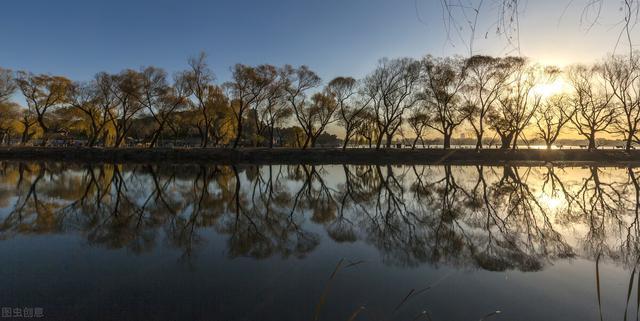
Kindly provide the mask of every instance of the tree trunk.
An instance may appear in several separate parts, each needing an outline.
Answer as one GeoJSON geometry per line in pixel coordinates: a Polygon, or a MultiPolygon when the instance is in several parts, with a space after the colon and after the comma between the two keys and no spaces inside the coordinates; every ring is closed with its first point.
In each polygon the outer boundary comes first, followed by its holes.
{"type": "Polygon", "coordinates": [[[482,136],[478,136],[477,139],[475,149],[478,150],[482,149],[482,136]]]}
{"type": "Polygon", "coordinates": [[[478,150],[482,149],[482,146],[483,132],[482,120],[480,123],[480,129],[476,130],[476,134],[477,138],[475,149],[478,150]]]}
{"type": "Polygon", "coordinates": [[[274,133],[274,126],[270,126],[270,135],[269,148],[273,149],[274,133]]]}
{"type": "Polygon", "coordinates": [[[42,138],[41,146],[46,146],[48,140],[49,128],[44,124],[44,120],[42,116],[38,116],[40,117],[37,117],[38,124],[39,124],[43,132],[42,135],[43,135],[42,138]]]}
{"type": "Polygon", "coordinates": [[[449,133],[445,133],[444,135],[443,148],[446,149],[450,149],[451,145],[451,136],[453,136],[449,133]]]}
{"type": "Polygon", "coordinates": [[[392,141],[392,136],[388,134],[386,134],[386,147],[389,148],[391,147],[392,141]]]}
{"type": "Polygon", "coordinates": [[[30,128],[29,126],[25,126],[25,128],[22,132],[21,141],[21,145],[25,145],[27,143],[28,137],[28,133],[30,128]]]}
{"type": "Polygon", "coordinates": [[[342,149],[345,150],[347,146],[352,134],[351,135],[351,131],[348,127],[346,128],[345,137],[343,143],[342,149]]]}
{"type": "Polygon", "coordinates": [[[308,146],[310,141],[310,137],[312,137],[308,134],[306,134],[306,137],[304,143],[302,147],[302,149],[306,149],[308,146]]]}
{"type": "Polygon", "coordinates": [[[312,136],[310,139],[310,146],[311,148],[315,148],[316,144],[316,143],[318,136],[312,136]]]}
{"type": "Polygon", "coordinates": [[[160,135],[160,131],[156,131],[152,136],[152,138],[149,144],[148,148],[153,148],[155,147],[157,142],[160,135]]]}
{"type": "Polygon", "coordinates": [[[241,116],[237,119],[238,123],[237,134],[233,144],[233,148],[237,148],[238,145],[242,135],[243,124],[242,120],[242,116],[241,116]]]}
{"type": "Polygon", "coordinates": [[[510,148],[512,139],[513,137],[513,133],[503,134],[499,133],[499,135],[501,139],[501,145],[500,149],[506,150],[510,148]]]}
{"type": "Polygon", "coordinates": [[[595,139],[595,134],[592,134],[588,139],[589,143],[588,144],[588,150],[593,150],[597,149],[595,139]]]}
{"type": "Polygon", "coordinates": [[[632,146],[632,134],[629,134],[626,140],[625,146],[625,150],[628,151],[630,151],[632,146]]]}
{"type": "Polygon", "coordinates": [[[382,143],[383,135],[378,135],[378,137],[376,139],[376,149],[380,149],[382,143]]]}

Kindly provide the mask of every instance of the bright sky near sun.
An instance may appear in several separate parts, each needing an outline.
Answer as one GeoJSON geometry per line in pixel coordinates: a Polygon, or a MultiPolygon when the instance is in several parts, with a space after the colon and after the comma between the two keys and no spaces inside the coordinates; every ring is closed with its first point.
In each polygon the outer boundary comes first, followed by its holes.
{"type": "MultiPolygon", "coordinates": [[[[443,23],[443,11],[440,0],[276,0],[270,1],[248,0],[188,1],[140,0],[87,1],[83,0],[22,0],[3,2],[0,23],[0,38],[2,42],[0,53],[0,66],[11,69],[64,75],[77,80],[87,80],[99,71],[116,72],[124,68],[136,68],[146,65],[160,66],[171,72],[185,68],[186,58],[206,50],[211,65],[222,82],[229,76],[229,67],[235,63],[307,64],[327,81],[338,75],[361,77],[373,69],[378,58],[404,56],[419,57],[429,53],[436,55],[470,54],[455,32],[450,33],[453,41],[448,41],[443,23]]],[[[587,0],[545,0],[527,2],[520,13],[520,53],[541,62],[564,65],[576,62],[591,62],[614,50],[619,28],[612,23],[618,22],[620,14],[617,1],[604,0],[603,16],[594,27],[587,31],[588,24],[580,22],[582,9],[587,0]]],[[[485,2],[474,44],[474,53],[500,55],[517,53],[501,38],[495,35],[496,1],[490,0],[485,2]]]]}

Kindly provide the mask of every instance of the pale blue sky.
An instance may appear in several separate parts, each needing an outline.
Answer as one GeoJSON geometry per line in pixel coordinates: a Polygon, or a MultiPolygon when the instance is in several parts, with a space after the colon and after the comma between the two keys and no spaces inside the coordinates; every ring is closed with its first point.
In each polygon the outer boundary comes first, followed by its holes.
{"type": "MultiPolygon", "coordinates": [[[[0,66],[11,69],[64,75],[79,80],[89,79],[98,71],[116,72],[124,68],[138,68],[144,65],[156,65],[172,72],[186,67],[186,58],[202,51],[208,52],[210,64],[222,82],[229,76],[229,67],[235,63],[307,64],[327,81],[338,75],[363,76],[372,69],[379,58],[385,57],[462,54],[467,56],[468,52],[459,42],[455,46],[446,40],[440,0],[234,0],[203,1],[131,0],[90,1],[84,0],[21,0],[17,1],[3,1],[0,16],[0,66]]],[[[618,13],[616,1],[607,1],[603,22],[587,33],[579,20],[583,3],[579,0],[574,2],[560,22],[559,17],[569,0],[528,1],[521,16],[521,53],[544,62],[564,64],[575,61],[585,62],[599,58],[613,49],[618,28],[606,25],[616,21],[610,16],[618,13]]],[[[495,0],[485,0],[485,11],[479,26],[480,32],[475,46],[478,53],[501,55],[508,51],[503,40],[495,36],[491,25],[495,19],[495,0]],[[488,39],[484,40],[485,31],[489,31],[488,39]]]]}

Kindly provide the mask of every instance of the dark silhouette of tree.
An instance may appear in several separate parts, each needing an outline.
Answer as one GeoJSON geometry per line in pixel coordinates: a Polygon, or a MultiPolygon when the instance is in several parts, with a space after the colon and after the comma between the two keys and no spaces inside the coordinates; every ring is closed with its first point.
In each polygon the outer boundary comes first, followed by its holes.
{"type": "MultiPolygon", "coordinates": [[[[291,116],[293,112],[286,100],[285,95],[286,76],[282,70],[273,66],[267,65],[263,65],[261,74],[269,81],[258,101],[253,108],[256,131],[256,136],[262,135],[265,139],[267,136],[269,141],[268,146],[273,149],[276,127],[281,125],[291,116]]],[[[254,143],[259,144],[259,138],[257,136],[254,143]]]]}
{"type": "Polygon", "coordinates": [[[342,149],[345,150],[349,142],[355,134],[362,121],[362,113],[369,106],[369,101],[365,101],[364,99],[359,99],[357,91],[358,82],[353,78],[349,77],[337,77],[328,84],[326,90],[335,99],[337,106],[337,110],[336,117],[338,122],[343,128],[345,132],[344,136],[342,149]]]}
{"type": "Polygon", "coordinates": [[[154,120],[156,125],[149,143],[150,148],[155,147],[157,142],[167,125],[171,126],[171,120],[173,119],[175,112],[183,108],[187,107],[188,98],[191,94],[188,82],[187,72],[178,73],[174,77],[173,85],[168,84],[166,78],[166,73],[161,69],[153,67],[147,67],[141,72],[142,80],[142,88],[141,103],[154,120]]]}
{"type": "Polygon", "coordinates": [[[509,63],[511,67],[509,78],[510,86],[504,88],[498,98],[498,106],[488,114],[488,120],[492,129],[497,133],[501,140],[501,149],[508,149],[509,147],[516,148],[518,139],[523,133],[541,102],[541,96],[533,94],[533,90],[539,79],[539,69],[535,66],[529,66],[524,58],[510,58],[509,63]]]}
{"type": "Polygon", "coordinates": [[[603,132],[611,132],[611,127],[615,123],[618,111],[611,102],[614,96],[612,92],[607,88],[603,80],[599,75],[597,67],[589,67],[582,65],[578,65],[571,68],[569,72],[569,79],[573,89],[571,102],[576,111],[570,119],[570,121],[580,135],[584,136],[588,141],[588,146],[589,150],[593,150],[597,148],[596,143],[596,134],[603,132]]]}
{"type": "Polygon", "coordinates": [[[369,148],[373,147],[374,142],[377,142],[378,137],[381,135],[378,131],[377,120],[375,115],[371,110],[365,109],[360,116],[360,123],[356,130],[356,136],[364,141],[369,148]]]}
{"type": "Polygon", "coordinates": [[[116,102],[115,108],[109,109],[109,117],[115,132],[114,143],[114,147],[119,147],[126,143],[129,133],[134,123],[133,120],[145,107],[141,104],[142,96],[143,82],[142,75],[136,71],[129,69],[121,72],[115,75],[103,75],[101,81],[105,81],[113,94],[116,102]]]}
{"type": "Polygon", "coordinates": [[[228,131],[226,128],[233,126],[228,123],[228,117],[225,117],[226,111],[229,107],[227,98],[222,91],[222,89],[214,84],[215,76],[213,72],[209,67],[206,61],[206,55],[202,52],[198,57],[190,58],[188,62],[191,69],[183,75],[186,79],[187,85],[193,97],[193,106],[199,112],[199,117],[195,117],[194,122],[200,136],[200,147],[205,148],[209,146],[210,139],[214,139],[215,144],[221,143],[228,131]]]}
{"type": "Polygon", "coordinates": [[[429,118],[427,126],[437,131],[443,135],[443,149],[449,149],[451,145],[451,140],[454,130],[468,117],[463,109],[461,93],[465,79],[466,73],[464,61],[460,58],[435,58],[431,56],[427,56],[422,62],[423,70],[423,78],[422,83],[423,91],[420,96],[425,106],[425,111],[429,118]]]}
{"type": "Polygon", "coordinates": [[[336,109],[335,99],[325,92],[316,93],[309,100],[307,97],[307,91],[320,85],[321,80],[316,73],[312,71],[306,66],[302,66],[296,69],[287,65],[283,70],[287,80],[285,88],[287,100],[293,109],[296,119],[304,131],[305,137],[302,147],[304,149],[310,145],[314,147],[316,139],[321,135],[325,128],[333,119],[333,114],[336,109]]]}
{"type": "Polygon", "coordinates": [[[636,54],[630,57],[620,56],[612,56],[606,59],[600,68],[604,82],[609,86],[614,97],[612,102],[616,101],[620,109],[619,117],[623,118],[614,124],[617,129],[624,137],[626,151],[630,150],[633,142],[638,140],[637,135],[640,123],[640,71],[639,60],[636,54]]]}
{"type": "Polygon", "coordinates": [[[402,124],[404,112],[414,106],[417,100],[416,93],[420,75],[420,63],[410,58],[402,58],[400,59],[383,59],[379,61],[378,66],[372,73],[365,78],[364,83],[364,95],[371,100],[372,112],[375,116],[377,136],[376,143],[376,149],[381,148],[383,138],[387,138],[385,145],[388,149],[391,145],[393,137],[402,124]]]}
{"type": "Polygon", "coordinates": [[[545,143],[547,149],[550,150],[555,141],[557,140],[563,129],[573,116],[576,111],[568,105],[568,97],[564,95],[556,95],[545,100],[535,112],[533,116],[534,122],[537,128],[537,134],[545,143]]]}
{"type": "Polygon", "coordinates": [[[465,60],[466,82],[463,89],[465,113],[468,115],[467,119],[471,125],[476,135],[476,150],[482,149],[482,142],[484,135],[487,116],[495,107],[499,96],[508,84],[511,58],[499,58],[488,56],[480,56],[476,55],[465,60]]]}
{"type": "Polygon", "coordinates": [[[419,140],[424,144],[423,136],[427,127],[428,127],[429,117],[426,113],[419,108],[413,108],[410,115],[407,119],[407,123],[415,136],[415,137],[412,143],[412,149],[415,149],[416,145],[419,140]]]}
{"type": "Polygon", "coordinates": [[[72,107],[77,109],[85,116],[84,123],[88,124],[87,146],[91,147],[95,146],[99,140],[106,132],[106,128],[110,121],[109,112],[114,106],[114,102],[115,98],[109,86],[103,88],[103,85],[108,85],[108,82],[99,82],[103,76],[98,75],[95,81],[85,83],[75,82],[70,86],[67,92],[67,99],[72,107]]]}
{"type": "MultiPolygon", "coordinates": [[[[252,108],[256,110],[268,87],[276,80],[277,74],[275,67],[268,65],[264,65],[253,67],[240,64],[236,64],[232,69],[232,81],[225,83],[224,87],[228,90],[232,108],[235,118],[237,127],[236,136],[233,142],[233,148],[237,148],[242,138],[243,130],[243,121],[245,118],[245,113],[252,108]]],[[[253,116],[258,116],[256,111],[253,116]]]]}

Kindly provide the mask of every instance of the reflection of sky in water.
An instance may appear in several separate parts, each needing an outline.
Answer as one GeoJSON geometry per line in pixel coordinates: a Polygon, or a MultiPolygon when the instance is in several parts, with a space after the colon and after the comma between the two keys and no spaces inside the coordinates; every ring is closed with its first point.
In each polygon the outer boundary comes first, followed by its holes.
{"type": "MultiPolygon", "coordinates": [[[[115,319],[311,320],[326,284],[330,284],[320,320],[345,320],[361,306],[367,307],[358,318],[411,320],[422,311],[429,311],[434,320],[477,320],[497,309],[503,313],[490,317],[497,320],[598,320],[595,263],[598,254],[603,315],[608,319],[622,319],[631,271],[638,257],[635,178],[639,173],[623,168],[599,168],[391,166],[239,166],[235,168],[208,166],[95,166],[4,163],[0,185],[0,256],[1,306],[43,306],[47,317],[69,320],[97,319],[110,314],[115,319]],[[333,280],[328,277],[342,258],[344,262],[333,280]],[[400,304],[413,288],[415,294],[400,304]]],[[[632,319],[636,312],[635,284],[628,313],[632,319]]]]}

